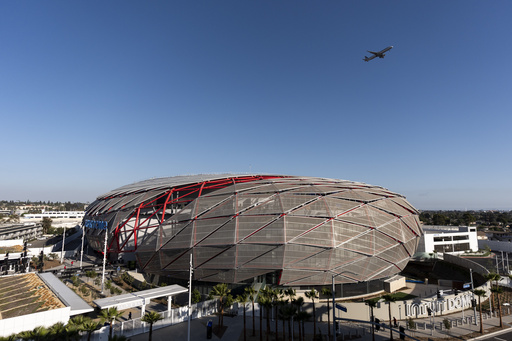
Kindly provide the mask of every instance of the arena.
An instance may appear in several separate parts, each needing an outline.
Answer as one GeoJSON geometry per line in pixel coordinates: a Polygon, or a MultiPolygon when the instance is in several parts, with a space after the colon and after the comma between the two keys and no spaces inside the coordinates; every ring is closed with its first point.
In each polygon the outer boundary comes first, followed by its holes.
{"type": "Polygon", "coordinates": [[[147,273],[187,280],[191,253],[193,256],[193,280],[209,282],[242,283],[265,277],[268,283],[286,286],[309,286],[330,284],[334,276],[336,283],[356,283],[386,278],[400,272],[415,252],[422,232],[417,211],[403,196],[380,187],[352,181],[322,178],[280,175],[218,174],[168,177],[148,180],[121,187],[98,197],[87,209],[84,219],[85,233],[89,243],[96,251],[103,252],[107,230],[107,252],[111,258],[117,254],[135,254],[139,268],[147,273]]]}

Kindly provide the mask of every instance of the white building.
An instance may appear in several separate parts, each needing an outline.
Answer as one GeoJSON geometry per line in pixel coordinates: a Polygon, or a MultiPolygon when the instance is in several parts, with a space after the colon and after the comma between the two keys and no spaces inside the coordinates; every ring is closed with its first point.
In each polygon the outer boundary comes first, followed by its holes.
{"type": "Polygon", "coordinates": [[[475,252],[479,250],[476,227],[470,227],[464,226],[460,227],[440,226],[423,226],[424,235],[421,237],[417,252],[431,253],[435,252],[440,253],[452,253],[459,254],[468,251],[475,252]]]}
{"type": "Polygon", "coordinates": [[[22,223],[41,222],[44,217],[51,218],[55,226],[62,226],[66,225],[73,226],[81,223],[85,213],[84,211],[43,211],[42,213],[26,214],[20,218],[20,222],[22,223]]]}

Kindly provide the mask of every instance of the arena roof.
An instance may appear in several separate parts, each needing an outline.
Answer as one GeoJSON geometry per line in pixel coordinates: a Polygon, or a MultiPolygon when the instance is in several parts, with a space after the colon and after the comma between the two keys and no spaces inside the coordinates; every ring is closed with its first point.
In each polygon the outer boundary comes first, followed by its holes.
{"type": "MultiPolygon", "coordinates": [[[[329,282],[331,274],[337,274],[337,282],[357,282],[391,276],[403,269],[415,251],[422,232],[417,211],[403,196],[381,187],[353,181],[323,178],[280,175],[242,174],[221,174],[217,175],[200,175],[153,179],[121,187],[101,196],[88,207],[84,220],[107,222],[109,233],[108,252],[136,252],[140,267],[147,272],[185,278],[190,253],[194,259],[194,279],[217,282],[238,282],[273,273],[282,285],[324,285],[329,282]]],[[[90,245],[99,252],[103,249],[104,231],[89,224],[86,234],[90,245]]]]}

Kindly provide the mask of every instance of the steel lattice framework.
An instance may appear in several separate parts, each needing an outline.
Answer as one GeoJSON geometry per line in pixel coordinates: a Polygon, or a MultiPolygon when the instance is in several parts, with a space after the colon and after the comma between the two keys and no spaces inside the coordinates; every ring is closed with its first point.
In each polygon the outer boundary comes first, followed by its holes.
{"type": "MultiPolygon", "coordinates": [[[[249,175],[223,174],[173,177],[149,180],[122,187],[99,197],[87,210],[84,221],[106,221],[108,225],[108,253],[135,252],[139,265],[145,272],[170,275],[187,279],[191,252],[194,260],[194,280],[237,283],[270,273],[276,273],[280,285],[322,285],[330,283],[332,274],[337,274],[336,283],[351,283],[388,277],[401,271],[415,251],[422,233],[417,210],[408,203],[405,198],[384,188],[345,180],[277,175],[249,175]]],[[[85,232],[90,245],[98,251],[103,251],[104,229],[88,228],[85,232]]]]}

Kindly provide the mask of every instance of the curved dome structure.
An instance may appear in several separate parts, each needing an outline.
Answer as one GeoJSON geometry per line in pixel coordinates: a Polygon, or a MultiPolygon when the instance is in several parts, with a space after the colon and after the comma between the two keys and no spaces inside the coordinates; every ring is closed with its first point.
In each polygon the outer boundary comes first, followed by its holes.
{"type": "Polygon", "coordinates": [[[193,256],[194,279],[215,282],[239,283],[262,275],[275,274],[279,285],[324,285],[330,283],[334,274],[337,283],[352,283],[388,277],[401,271],[415,252],[422,231],[417,212],[403,197],[384,188],[345,180],[277,175],[247,175],[226,174],[186,176],[153,179],[122,187],[99,197],[87,210],[84,220],[88,241],[98,252],[103,250],[105,225],[108,230],[108,252],[135,252],[139,266],[146,272],[187,279],[191,252],[193,256]]]}

